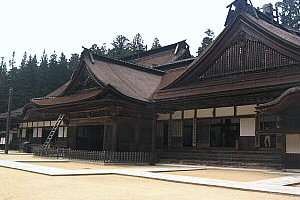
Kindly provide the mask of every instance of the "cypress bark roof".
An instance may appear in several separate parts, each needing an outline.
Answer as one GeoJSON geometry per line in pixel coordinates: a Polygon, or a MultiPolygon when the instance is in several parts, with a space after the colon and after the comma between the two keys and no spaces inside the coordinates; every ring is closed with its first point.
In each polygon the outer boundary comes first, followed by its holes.
{"type": "Polygon", "coordinates": [[[89,100],[94,98],[102,92],[102,91],[98,89],[94,89],[92,90],[83,90],[75,94],[73,94],[68,96],[46,97],[42,98],[38,98],[32,99],[32,103],[33,103],[40,106],[59,105],[84,101],[89,100]]]}
{"type": "MultiPolygon", "coordinates": [[[[295,58],[296,66],[300,56],[300,37],[277,25],[266,21],[260,18],[256,18],[246,13],[242,13],[236,18],[234,23],[228,25],[211,46],[202,54],[195,59],[191,58],[186,59],[185,56],[190,55],[187,47],[185,41],[183,41],[157,49],[123,58],[127,61],[118,60],[92,54],[89,50],[84,50],[81,57],[81,68],[85,68],[89,74],[99,86],[99,93],[82,94],[79,92],[76,97],[69,94],[68,100],[64,99],[69,90],[76,84],[76,78],[74,78],[47,96],[63,96],[61,97],[44,99],[31,101],[35,104],[44,105],[70,103],[83,100],[94,97],[106,88],[110,88],[122,95],[138,101],[147,102],[159,101],[159,100],[197,95],[204,95],[215,92],[228,92],[228,91],[271,86],[277,84],[284,84],[295,83],[297,79],[287,79],[288,75],[279,80],[275,80],[271,72],[269,79],[260,78],[257,82],[258,73],[246,78],[250,84],[246,85],[227,78],[226,84],[220,81],[216,84],[215,82],[206,82],[201,85],[201,80],[191,87],[182,87],[181,82],[189,83],[195,77],[199,78],[199,74],[205,72],[209,66],[209,62],[213,62],[216,58],[214,52],[221,53],[221,48],[230,39],[235,40],[229,37],[238,37],[237,31],[248,31],[252,34],[258,34],[270,43],[274,41],[275,47],[281,48],[295,58]],[[160,65],[153,68],[152,64],[160,65]],[[202,62],[206,60],[210,60],[205,63],[202,62]]],[[[288,76],[299,77],[297,73],[293,75],[288,76]]],[[[74,76],[80,76],[80,73],[75,74],[74,76]]]]}
{"type": "Polygon", "coordinates": [[[264,104],[260,104],[257,108],[259,111],[269,113],[279,112],[285,110],[290,106],[293,105],[293,109],[299,108],[300,106],[299,99],[300,101],[300,87],[292,87],[285,91],[278,97],[272,101],[268,102],[264,104]]]}
{"type": "Polygon", "coordinates": [[[136,64],[151,67],[162,65],[184,59],[191,58],[191,53],[190,55],[189,47],[185,40],[169,45],[165,46],[155,49],[143,52],[138,52],[132,55],[122,58],[122,60],[125,60],[129,62],[136,63],[136,64]]]}

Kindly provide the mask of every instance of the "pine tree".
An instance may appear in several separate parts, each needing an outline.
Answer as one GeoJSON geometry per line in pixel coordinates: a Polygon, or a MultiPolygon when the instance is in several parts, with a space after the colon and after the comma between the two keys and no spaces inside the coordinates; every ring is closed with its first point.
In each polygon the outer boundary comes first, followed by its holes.
{"type": "Polygon", "coordinates": [[[161,45],[158,38],[156,37],[155,36],[151,49],[156,49],[161,47],[161,45]]]}
{"type": "Polygon", "coordinates": [[[137,33],[134,37],[132,43],[130,45],[130,51],[134,53],[139,52],[145,51],[146,49],[146,45],[145,47],[144,42],[140,33],[137,33]]]}
{"type": "Polygon", "coordinates": [[[97,44],[93,44],[90,49],[92,52],[98,55],[102,55],[106,56],[108,53],[107,46],[106,48],[106,43],[103,43],[101,47],[97,47],[99,46],[97,44]]]}
{"type": "Polygon", "coordinates": [[[112,45],[112,49],[109,49],[108,52],[108,56],[112,57],[113,58],[119,59],[126,56],[130,55],[131,51],[130,50],[130,44],[128,38],[122,35],[117,35],[116,37],[111,44],[112,45]]]}
{"type": "Polygon", "coordinates": [[[7,72],[6,63],[3,56],[2,58],[1,56],[0,67],[0,112],[5,112],[7,107],[7,97],[8,87],[7,83],[8,77],[7,72]]]}
{"type": "Polygon", "coordinates": [[[211,29],[207,29],[207,31],[205,31],[206,36],[203,39],[201,45],[198,49],[198,53],[197,51],[198,55],[199,55],[214,41],[214,37],[215,37],[214,33],[211,29]]]}
{"type": "Polygon", "coordinates": [[[68,65],[69,71],[74,72],[78,67],[80,62],[80,58],[79,54],[71,54],[71,56],[69,60],[68,65]]]}
{"type": "Polygon", "coordinates": [[[276,7],[280,8],[279,9],[280,20],[282,24],[283,25],[297,30],[300,31],[300,0],[283,0],[281,1],[276,3],[276,7]]]}

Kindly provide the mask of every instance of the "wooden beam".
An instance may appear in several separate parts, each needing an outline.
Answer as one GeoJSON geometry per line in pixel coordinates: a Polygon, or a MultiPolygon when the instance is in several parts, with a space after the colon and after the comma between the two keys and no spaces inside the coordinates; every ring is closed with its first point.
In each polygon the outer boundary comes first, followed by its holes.
{"type": "Polygon", "coordinates": [[[137,152],[139,151],[140,137],[140,126],[141,120],[139,117],[137,120],[136,118],[135,125],[135,148],[137,152]]]}
{"type": "Polygon", "coordinates": [[[168,131],[168,148],[171,148],[172,144],[172,130],[173,132],[172,128],[173,130],[172,126],[173,122],[172,121],[172,113],[168,114],[171,116],[169,116],[168,131]]]}
{"type": "Polygon", "coordinates": [[[115,152],[116,150],[117,152],[117,135],[118,127],[118,123],[116,118],[113,118],[112,129],[112,146],[111,150],[115,152]]]}
{"type": "Polygon", "coordinates": [[[193,136],[192,141],[192,146],[195,147],[197,146],[197,109],[194,110],[193,125],[193,131],[192,138],[193,136]]]}
{"type": "Polygon", "coordinates": [[[152,124],[152,141],[151,145],[152,143],[151,148],[152,156],[151,163],[153,166],[156,162],[156,144],[157,128],[157,115],[155,114],[153,115],[152,124]]]}

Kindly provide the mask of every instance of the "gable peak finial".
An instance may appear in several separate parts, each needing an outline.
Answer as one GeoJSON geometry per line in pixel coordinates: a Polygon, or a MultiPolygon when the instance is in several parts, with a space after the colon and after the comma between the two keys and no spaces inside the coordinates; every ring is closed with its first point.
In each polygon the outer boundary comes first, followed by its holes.
{"type": "Polygon", "coordinates": [[[227,8],[229,8],[228,14],[226,19],[225,26],[232,23],[235,19],[236,17],[242,13],[247,13],[257,18],[258,18],[258,16],[256,10],[253,5],[251,1],[252,0],[249,0],[249,2],[248,4],[248,0],[235,0],[235,1],[228,5],[227,8]]]}

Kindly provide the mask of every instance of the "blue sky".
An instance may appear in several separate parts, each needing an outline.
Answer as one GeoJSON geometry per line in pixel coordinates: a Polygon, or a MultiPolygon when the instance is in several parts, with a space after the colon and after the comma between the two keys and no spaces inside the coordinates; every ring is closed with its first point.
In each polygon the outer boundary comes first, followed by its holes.
{"type": "MultiPolygon", "coordinates": [[[[131,39],[138,32],[142,34],[145,43],[150,46],[154,37],[158,37],[162,45],[166,45],[172,43],[185,39],[190,44],[191,52],[195,55],[196,50],[199,45],[206,29],[211,28],[217,34],[222,31],[228,9],[225,7],[234,0],[184,0],[108,0],[48,0],[0,0],[0,16],[1,22],[0,45],[0,57],[5,57],[7,61],[14,50],[16,53],[16,58],[19,63],[24,52],[40,55],[44,49],[49,55],[55,50],[57,53],[64,52],[69,56],[70,53],[80,53],[82,46],[90,47],[94,43],[99,44],[111,42],[117,34],[122,34],[131,39]]],[[[277,2],[273,0],[251,0],[255,7],[262,7],[263,4],[277,2]]]]}

